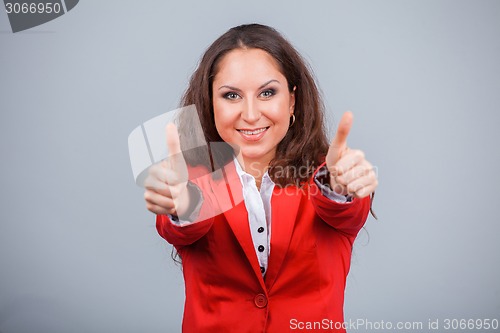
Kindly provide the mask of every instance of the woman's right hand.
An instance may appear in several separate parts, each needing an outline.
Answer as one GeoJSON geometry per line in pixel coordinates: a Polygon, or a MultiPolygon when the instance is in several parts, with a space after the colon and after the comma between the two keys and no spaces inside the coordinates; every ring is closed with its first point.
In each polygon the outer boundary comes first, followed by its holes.
{"type": "Polygon", "coordinates": [[[190,204],[187,185],[188,177],[188,169],[181,150],[177,127],[173,124],[166,125],[166,142],[169,152],[168,159],[162,161],[150,167],[149,171],[144,184],[146,189],[144,195],[147,209],[152,212],[158,215],[169,215],[182,216],[187,213],[190,204]]]}

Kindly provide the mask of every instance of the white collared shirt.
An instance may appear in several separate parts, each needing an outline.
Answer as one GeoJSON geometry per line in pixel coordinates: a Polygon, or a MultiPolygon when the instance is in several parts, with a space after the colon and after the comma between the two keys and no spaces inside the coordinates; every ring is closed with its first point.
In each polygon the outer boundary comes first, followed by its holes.
{"type": "Polygon", "coordinates": [[[275,184],[269,176],[268,171],[263,175],[260,190],[257,187],[255,178],[243,170],[235,157],[234,162],[237,173],[241,181],[244,203],[248,213],[248,220],[255,251],[257,256],[262,274],[264,275],[267,270],[271,244],[270,245],[271,225],[271,199],[275,184]]]}

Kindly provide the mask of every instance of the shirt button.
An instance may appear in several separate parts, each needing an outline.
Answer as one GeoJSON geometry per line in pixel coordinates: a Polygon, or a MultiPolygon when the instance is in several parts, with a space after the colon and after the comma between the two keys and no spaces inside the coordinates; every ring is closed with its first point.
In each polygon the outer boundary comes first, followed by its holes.
{"type": "Polygon", "coordinates": [[[257,231],[260,233],[261,233],[265,230],[264,229],[263,227],[259,227],[257,231]]]}
{"type": "Polygon", "coordinates": [[[264,247],[263,245],[259,245],[258,247],[258,251],[261,252],[263,252],[265,248],[264,247]]]}
{"type": "Polygon", "coordinates": [[[259,294],[255,296],[254,301],[255,305],[259,308],[263,308],[267,306],[268,302],[268,301],[265,295],[263,294],[259,294]]]}
{"type": "Polygon", "coordinates": [[[265,268],[261,266],[260,269],[262,274],[263,273],[265,272],[265,268]]]}

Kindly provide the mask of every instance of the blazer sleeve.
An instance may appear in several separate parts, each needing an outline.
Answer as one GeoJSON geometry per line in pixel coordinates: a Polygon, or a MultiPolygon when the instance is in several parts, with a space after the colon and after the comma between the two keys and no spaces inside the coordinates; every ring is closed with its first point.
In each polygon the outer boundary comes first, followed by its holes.
{"type": "Polygon", "coordinates": [[[205,220],[182,226],[173,223],[167,215],[157,215],[156,220],[156,228],[161,237],[177,248],[192,244],[205,235],[210,229],[213,223],[214,218],[212,217],[205,220]]]}
{"type": "Polygon", "coordinates": [[[310,185],[310,191],[311,201],[315,209],[318,216],[326,223],[340,232],[344,234],[353,240],[357,235],[359,231],[363,226],[367,219],[370,208],[370,198],[366,197],[361,199],[357,198],[353,198],[351,202],[340,203],[330,199],[323,195],[321,190],[314,180],[316,174],[325,164],[324,162],[316,171],[315,175],[311,178],[310,185]]]}

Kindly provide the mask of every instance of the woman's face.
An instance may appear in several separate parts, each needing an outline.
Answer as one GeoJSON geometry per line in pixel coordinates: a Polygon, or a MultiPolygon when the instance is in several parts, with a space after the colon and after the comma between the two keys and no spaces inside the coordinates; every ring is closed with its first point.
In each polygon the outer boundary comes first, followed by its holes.
{"type": "Polygon", "coordinates": [[[277,146],[287,133],[290,122],[290,118],[294,111],[295,98],[293,92],[289,93],[287,80],[281,72],[277,63],[271,55],[261,49],[235,49],[224,56],[220,62],[213,83],[213,103],[215,123],[218,132],[222,139],[236,149],[239,148],[246,166],[251,166],[255,162],[266,165],[274,158],[277,146]]]}

